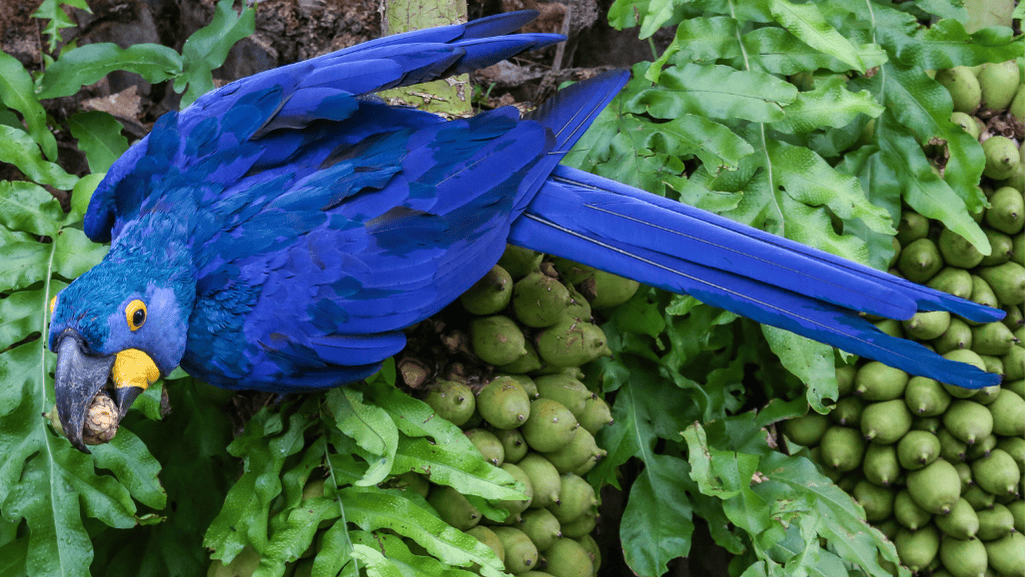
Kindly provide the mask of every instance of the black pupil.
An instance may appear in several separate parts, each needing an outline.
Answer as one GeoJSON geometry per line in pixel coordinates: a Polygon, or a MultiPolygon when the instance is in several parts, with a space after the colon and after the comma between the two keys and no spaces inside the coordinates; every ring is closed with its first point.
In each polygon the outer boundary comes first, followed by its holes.
{"type": "Polygon", "coordinates": [[[133,314],[132,320],[134,325],[137,326],[141,325],[145,320],[145,311],[142,309],[137,309],[133,314]]]}

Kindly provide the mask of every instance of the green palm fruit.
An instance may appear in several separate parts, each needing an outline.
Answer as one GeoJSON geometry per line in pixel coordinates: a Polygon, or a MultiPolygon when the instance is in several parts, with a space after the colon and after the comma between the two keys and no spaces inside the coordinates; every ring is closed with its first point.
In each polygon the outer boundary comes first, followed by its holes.
{"type": "Polygon", "coordinates": [[[1008,453],[1013,458],[1016,463],[1025,463],[1025,438],[1020,435],[1000,438],[999,439],[996,447],[1008,453]]]}
{"type": "Polygon", "coordinates": [[[940,449],[940,442],[936,435],[925,431],[910,431],[897,442],[897,454],[899,463],[907,470],[918,470],[934,461],[939,457],[940,449]]]}
{"type": "Polygon", "coordinates": [[[910,378],[904,392],[905,401],[909,410],[915,415],[923,417],[929,417],[941,415],[946,411],[952,401],[951,397],[938,381],[926,377],[916,376],[910,378]]]}
{"type": "Polygon", "coordinates": [[[593,435],[597,435],[598,431],[607,426],[613,423],[610,406],[603,399],[593,394],[585,403],[584,409],[578,419],[581,426],[593,435]]]}
{"type": "Polygon", "coordinates": [[[457,426],[462,426],[472,417],[476,406],[475,399],[471,389],[465,384],[453,381],[439,381],[429,391],[424,401],[441,417],[451,422],[457,426]]]}
{"type": "Polygon", "coordinates": [[[979,72],[978,77],[982,98],[982,106],[995,111],[1003,111],[1010,105],[1014,98],[1020,82],[1020,74],[1017,64],[1013,59],[1002,63],[989,63],[979,72]]]}
{"type": "Polygon", "coordinates": [[[911,496],[919,507],[933,514],[948,514],[960,497],[961,480],[956,470],[949,462],[939,459],[917,471],[910,471],[907,476],[907,487],[911,496]]]}
{"type": "Polygon", "coordinates": [[[1012,251],[1010,261],[1015,262],[1020,265],[1025,266],[1025,232],[1020,232],[1012,236],[1012,251]]]}
{"type": "Polygon", "coordinates": [[[523,484],[524,488],[525,499],[515,499],[498,501],[497,506],[501,508],[507,509],[511,512],[511,517],[515,517],[531,506],[534,493],[530,478],[519,466],[509,463],[504,463],[500,468],[507,472],[517,481],[523,484]]]}
{"type": "Polygon", "coordinates": [[[561,476],[560,500],[545,507],[563,524],[571,522],[598,504],[594,488],[582,478],[574,474],[570,473],[561,476]]]}
{"type": "Polygon", "coordinates": [[[905,487],[896,493],[893,504],[894,517],[900,525],[914,531],[927,526],[932,519],[933,515],[927,511],[918,506],[911,497],[909,493],[905,487]]]}
{"type": "Polygon", "coordinates": [[[563,535],[565,537],[573,539],[589,534],[596,528],[598,517],[597,511],[589,510],[575,520],[561,526],[563,535]]]}
{"type": "Polygon", "coordinates": [[[427,499],[437,512],[443,521],[460,530],[464,531],[477,525],[481,519],[481,512],[469,502],[466,497],[450,486],[435,486],[431,491],[427,499]]]}
{"type": "Polygon", "coordinates": [[[513,309],[520,322],[529,327],[540,328],[550,326],[558,322],[569,304],[570,298],[568,290],[559,281],[536,270],[514,284],[512,301],[513,309]]]}
{"type": "Polygon", "coordinates": [[[502,267],[510,274],[512,278],[517,280],[525,276],[538,269],[543,258],[543,254],[524,248],[512,245],[507,245],[506,249],[502,256],[499,260],[498,265],[502,267]]]}
{"type": "Polygon", "coordinates": [[[570,296],[570,302],[565,311],[565,316],[579,320],[590,321],[592,317],[592,307],[588,300],[571,284],[566,286],[570,296]]]}
{"type": "Polygon", "coordinates": [[[982,92],[980,82],[970,68],[963,66],[958,66],[951,69],[938,70],[934,79],[945,87],[951,95],[954,103],[954,110],[959,112],[972,113],[979,107],[982,99],[982,92]]]}
{"type": "Polygon", "coordinates": [[[1018,90],[1008,109],[1011,114],[1020,121],[1025,120],[1025,90],[1021,90],[1020,85],[1018,90]]]}
{"type": "Polygon", "coordinates": [[[863,411],[860,426],[865,439],[875,444],[888,444],[895,443],[910,430],[912,422],[912,416],[903,399],[895,399],[893,400],[876,402],[866,406],[863,411]]]}
{"type": "Polygon", "coordinates": [[[624,278],[601,270],[596,270],[592,278],[582,281],[586,284],[593,283],[593,290],[583,292],[592,292],[596,295],[590,302],[591,306],[596,309],[614,307],[626,302],[635,294],[641,284],[633,279],[624,278]]]}
{"type": "Polygon", "coordinates": [[[974,482],[972,478],[971,468],[969,464],[963,461],[958,461],[953,463],[952,463],[959,476],[961,483],[961,491],[962,496],[968,488],[973,485],[974,482]]]}
{"type": "Polygon", "coordinates": [[[988,227],[983,229],[991,246],[992,251],[990,255],[984,257],[980,263],[980,266],[993,266],[1007,262],[1011,258],[1013,247],[1013,241],[1011,236],[988,227]]]}
{"type": "Polygon", "coordinates": [[[854,379],[857,369],[852,365],[843,365],[835,369],[835,372],[838,385],[838,395],[842,396],[847,395],[852,393],[854,389],[854,379]]]}
{"type": "Polygon", "coordinates": [[[895,492],[892,488],[879,486],[866,480],[861,480],[855,486],[852,492],[853,497],[864,509],[866,513],[866,519],[871,522],[883,521],[893,514],[895,492]]]}
{"type": "Polygon", "coordinates": [[[972,336],[971,327],[965,322],[958,318],[952,318],[947,330],[938,338],[932,343],[937,353],[943,355],[953,350],[966,349],[970,349],[972,344],[972,336]]]}
{"type": "Polygon", "coordinates": [[[512,294],[512,277],[502,266],[497,265],[460,296],[460,302],[469,313],[476,315],[489,315],[499,312],[509,304],[512,294]]]}
{"type": "Polygon", "coordinates": [[[976,442],[976,443],[968,447],[968,451],[966,456],[968,461],[974,461],[985,456],[988,456],[993,449],[996,448],[997,443],[997,439],[996,435],[989,435],[989,436],[976,442]]]}
{"type": "Polygon", "coordinates": [[[390,479],[387,484],[387,488],[395,489],[414,492],[422,497],[426,498],[430,489],[430,484],[424,476],[412,471],[408,471],[390,479]]]}
{"type": "Polygon", "coordinates": [[[593,437],[584,427],[577,427],[573,433],[573,437],[570,442],[555,451],[544,453],[545,457],[553,464],[560,473],[573,472],[584,465],[589,463],[595,463],[606,455],[605,451],[597,447],[593,437]]]}
{"type": "Polygon", "coordinates": [[[809,450],[809,458],[815,463],[819,465],[822,473],[835,483],[838,483],[843,476],[843,473],[832,468],[826,465],[822,457],[822,453],[821,446],[817,446],[809,450]]]}
{"type": "Polygon", "coordinates": [[[491,529],[482,525],[478,525],[465,531],[468,534],[474,537],[493,551],[498,559],[504,561],[504,548],[501,541],[495,532],[491,529]]]}
{"type": "Polygon", "coordinates": [[[971,539],[976,535],[980,524],[974,508],[964,499],[962,498],[957,501],[948,514],[934,516],[934,523],[945,535],[957,539],[971,539]]]}
{"type": "Polygon", "coordinates": [[[991,509],[980,510],[976,512],[979,523],[979,527],[976,536],[983,541],[990,541],[1002,538],[1014,530],[1014,518],[1010,509],[998,503],[991,509]]]}
{"type": "MultiPolygon", "coordinates": [[[[972,292],[969,300],[985,306],[989,306],[994,308],[998,308],[999,304],[996,296],[989,284],[980,276],[971,274],[972,286],[972,292]]],[[[970,325],[979,324],[972,321],[965,321],[970,325]]]]}
{"type": "Polygon", "coordinates": [[[595,395],[582,383],[568,374],[552,374],[539,377],[535,380],[540,396],[560,402],[564,406],[579,420],[584,409],[586,401],[595,395]]]}
{"type": "Polygon", "coordinates": [[[910,531],[906,529],[899,530],[895,536],[894,544],[902,565],[906,566],[914,572],[924,571],[938,554],[940,543],[940,534],[934,527],[928,526],[916,531],[910,531]]]}
{"type": "Polygon", "coordinates": [[[992,403],[985,405],[992,415],[993,425],[993,432],[998,435],[1021,438],[1025,436],[1025,400],[1013,392],[1005,389],[1000,389],[992,403]]]}
{"type": "Polygon", "coordinates": [[[909,378],[907,373],[899,369],[891,367],[877,361],[870,361],[862,366],[854,376],[854,393],[867,401],[886,401],[899,398],[903,393],[909,378]]]}
{"type": "MultiPolygon", "coordinates": [[[[999,185],[1002,187],[1010,187],[1020,191],[1025,190],[1025,164],[1021,164],[1011,173],[1012,174],[999,185]]],[[[987,228],[986,230],[992,230],[987,228]]]]}
{"type": "Polygon", "coordinates": [[[924,431],[935,435],[942,426],[942,419],[939,417],[914,417],[911,431],[924,431]]]}
{"type": "Polygon", "coordinates": [[[919,239],[923,239],[929,236],[929,219],[912,210],[904,210],[900,215],[900,221],[897,225],[897,236],[895,237],[902,246],[906,246],[919,239]]]}
{"type": "Polygon", "coordinates": [[[496,435],[490,431],[484,429],[477,428],[464,431],[464,433],[483,456],[486,461],[496,466],[500,466],[504,463],[505,457],[504,447],[496,435]]]}
{"type": "Polygon", "coordinates": [[[499,429],[494,432],[496,436],[502,443],[505,457],[505,462],[517,464],[524,458],[528,451],[528,445],[518,429],[499,429]]]}
{"type": "Polygon", "coordinates": [[[1019,533],[1025,533],[1025,501],[1021,499],[1014,501],[1007,505],[1008,510],[1011,512],[1014,522],[1014,529],[1019,533]]]}
{"type": "Polygon", "coordinates": [[[973,138],[978,139],[981,133],[980,126],[974,117],[964,112],[956,111],[950,116],[950,121],[960,126],[966,133],[970,134],[973,138]]]}
{"type": "Polygon", "coordinates": [[[1004,380],[1010,383],[1025,379],[1025,346],[1013,346],[1010,350],[1002,359],[1004,370],[1004,380]]]}
{"type": "Polygon", "coordinates": [[[520,431],[530,447],[539,452],[550,452],[555,451],[563,447],[573,439],[575,429],[579,427],[578,422],[571,412],[560,403],[551,399],[539,398],[533,402],[530,412],[531,417],[524,422],[520,431]]]}
{"type": "Polygon", "coordinates": [[[889,486],[897,480],[901,473],[895,445],[880,445],[871,443],[866,447],[862,466],[862,470],[866,478],[874,484],[882,486],[889,486]]]}
{"type": "Polygon", "coordinates": [[[864,404],[860,397],[852,395],[847,395],[838,399],[830,413],[830,417],[836,424],[856,427],[860,426],[860,420],[863,410],[864,404]]]}
{"type": "Polygon", "coordinates": [[[1005,379],[1003,387],[1008,390],[1017,394],[1023,398],[1025,398],[1025,381],[1020,379],[1011,381],[1007,379],[1005,374],[1005,379]]]}
{"type": "MultiPolygon", "coordinates": [[[[945,359],[967,363],[977,367],[981,370],[985,370],[986,365],[980,356],[970,349],[956,349],[942,354],[945,359]]],[[[948,385],[944,384],[944,389],[954,397],[963,399],[973,396],[977,391],[948,385]]]]}
{"type": "Polygon", "coordinates": [[[902,322],[905,333],[918,340],[931,340],[936,338],[943,334],[947,329],[950,323],[951,317],[949,312],[945,311],[924,311],[916,313],[912,318],[902,322]]]}
{"type": "Polygon", "coordinates": [[[560,473],[550,461],[538,453],[530,452],[517,464],[528,477],[533,488],[532,507],[545,507],[559,500],[561,485],[560,473]]]}
{"type": "Polygon", "coordinates": [[[947,266],[935,275],[927,284],[927,286],[958,297],[967,299],[971,294],[972,287],[971,282],[971,275],[967,270],[953,266],[947,266]]]}
{"type": "Polygon", "coordinates": [[[520,520],[516,523],[516,527],[525,533],[535,545],[539,551],[546,551],[558,538],[563,536],[561,525],[551,512],[544,508],[532,508],[524,512],[520,520]]]}
{"type": "Polygon", "coordinates": [[[478,411],[487,422],[497,429],[511,429],[519,426],[528,420],[531,412],[531,404],[527,393],[520,382],[509,376],[499,376],[482,388],[478,394],[476,402],[478,411]]]}
{"type": "Polygon", "coordinates": [[[594,567],[587,552],[584,548],[573,539],[560,538],[544,553],[548,564],[545,571],[555,577],[593,577],[594,567]]]}
{"type": "Polygon", "coordinates": [[[899,258],[897,268],[905,278],[913,282],[924,284],[943,268],[944,260],[936,244],[928,238],[921,238],[904,247],[899,258]]]}
{"type": "Polygon", "coordinates": [[[471,322],[472,345],[474,353],[486,363],[494,365],[506,365],[527,354],[523,333],[513,320],[503,315],[493,315],[493,316],[474,318],[471,322]]]}
{"type": "Polygon", "coordinates": [[[987,552],[982,542],[976,539],[962,540],[946,537],[941,542],[939,553],[944,567],[954,577],[985,577],[988,564],[987,552]]]}
{"type": "Polygon", "coordinates": [[[531,377],[523,374],[497,374],[496,377],[501,376],[509,377],[521,385],[527,394],[529,400],[533,401],[539,397],[536,385],[531,377]]]}
{"type": "Polygon", "coordinates": [[[971,504],[976,511],[992,508],[995,503],[995,496],[973,483],[968,489],[963,492],[962,497],[971,504]]]}
{"type": "Polygon", "coordinates": [[[527,535],[518,529],[511,527],[492,527],[494,532],[500,540],[505,553],[504,558],[506,571],[515,575],[523,573],[535,568],[538,563],[539,554],[537,548],[527,535]]]}
{"type": "Polygon", "coordinates": [[[524,345],[526,353],[510,363],[496,367],[500,372],[515,375],[522,375],[544,369],[545,367],[542,362],[533,343],[526,339],[524,345]]]}
{"type": "Polygon", "coordinates": [[[1017,166],[1021,164],[1020,154],[1018,148],[1012,140],[1000,135],[995,135],[983,142],[982,146],[986,159],[983,174],[988,177],[995,180],[1003,180],[1011,176],[1017,166]]]}
{"type": "Polygon", "coordinates": [[[1025,576],[1025,536],[1020,533],[1010,533],[999,539],[983,543],[987,553],[990,567],[1001,575],[1019,577],[1025,576]]]}
{"type": "Polygon", "coordinates": [[[891,540],[894,539],[901,526],[893,517],[884,521],[875,524],[875,527],[886,537],[891,540]]]}
{"type": "Polygon", "coordinates": [[[977,266],[984,257],[973,244],[956,233],[949,229],[943,229],[937,242],[937,246],[945,262],[949,266],[958,267],[967,269],[977,266]]]}
{"type": "Polygon", "coordinates": [[[937,437],[940,442],[940,457],[952,463],[965,460],[967,456],[968,445],[956,437],[948,430],[944,428],[937,431],[937,437]]]}
{"type": "Polygon", "coordinates": [[[583,281],[593,276],[596,270],[595,268],[566,259],[559,257],[554,257],[553,262],[554,266],[563,282],[568,285],[578,285],[583,281]]]}
{"type": "Polygon", "coordinates": [[[986,355],[1001,356],[1009,352],[1010,348],[1016,341],[1011,331],[1001,322],[992,322],[980,325],[972,327],[972,350],[981,355],[986,355]]]}
{"type": "Polygon", "coordinates": [[[995,496],[1008,495],[1014,495],[1017,491],[1019,482],[1021,478],[1021,470],[1011,455],[998,448],[994,448],[989,455],[981,458],[971,463],[974,478],[978,486],[995,496]]]}
{"type": "Polygon", "coordinates": [[[865,450],[865,443],[859,431],[850,427],[834,426],[827,430],[820,443],[822,464],[826,467],[833,470],[843,472],[850,471],[861,465],[865,450]]]}
{"type": "Polygon", "coordinates": [[[1007,327],[1013,331],[1025,326],[1025,315],[1021,306],[1013,305],[1004,305],[1000,308],[1005,311],[1006,315],[1002,321],[1007,327]]]}
{"type": "Polygon", "coordinates": [[[594,538],[590,535],[586,535],[582,537],[574,539],[587,553],[589,558],[592,562],[596,576],[601,563],[601,553],[598,545],[594,538]]]}
{"type": "Polygon", "coordinates": [[[978,275],[989,285],[999,303],[1015,305],[1025,303],[1025,267],[1013,261],[1009,261],[999,265],[990,267],[984,267],[977,270],[978,275]]]}
{"type": "MultiPolygon", "coordinates": [[[[970,398],[985,405],[995,400],[995,396],[1000,389],[1000,385],[992,385],[994,386],[985,387],[978,389],[976,394],[970,398]]],[[[979,355],[986,367],[986,372],[1002,375],[1004,374],[1002,358],[988,355],[979,355]]]]}
{"type": "Polygon", "coordinates": [[[784,424],[784,434],[793,442],[798,445],[809,447],[818,445],[826,431],[830,426],[830,419],[823,415],[814,412],[810,412],[803,416],[790,419],[784,424]]]}
{"type": "Polygon", "coordinates": [[[904,332],[901,321],[899,321],[892,319],[883,319],[873,323],[881,332],[895,338],[904,338],[904,332]]]}
{"type": "Polygon", "coordinates": [[[579,366],[603,356],[610,356],[611,352],[606,343],[605,336],[601,329],[592,323],[577,320],[567,317],[562,317],[556,324],[547,328],[540,333],[536,341],[538,353],[545,363],[557,367],[579,366]]]}
{"type": "Polygon", "coordinates": [[[970,445],[992,434],[993,422],[992,416],[985,406],[974,401],[959,399],[952,402],[950,407],[944,415],[943,420],[945,428],[958,439],[970,445]]]}

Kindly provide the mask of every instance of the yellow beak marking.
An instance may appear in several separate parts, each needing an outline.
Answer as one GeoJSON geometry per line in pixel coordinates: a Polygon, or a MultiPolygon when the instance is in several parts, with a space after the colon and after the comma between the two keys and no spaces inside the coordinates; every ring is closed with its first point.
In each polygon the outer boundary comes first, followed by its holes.
{"type": "Polygon", "coordinates": [[[151,358],[144,352],[138,349],[127,349],[117,354],[112,370],[112,380],[117,388],[128,387],[137,387],[144,390],[161,377],[159,370],[151,358]]]}

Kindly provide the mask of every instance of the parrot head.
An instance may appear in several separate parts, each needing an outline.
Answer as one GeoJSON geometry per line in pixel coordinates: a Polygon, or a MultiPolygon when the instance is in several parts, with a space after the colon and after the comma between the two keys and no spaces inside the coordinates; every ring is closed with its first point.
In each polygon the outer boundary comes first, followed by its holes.
{"type": "Polygon", "coordinates": [[[49,348],[56,353],[55,384],[57,411],[65,433],[74,446],[88,453],[83,437],[84,422],[94,398],[100,392],[109,393],[117,409],[116,421],[120,421],[134,401],[152,383],[171,372],[181,361],[186,347],[188,320],[195,297],[194,284],[190,287],[169,262],[139,257],[139,251],[112,251],[104,261],[74,281],[50,301],[51,319],[49,331],[49,348]]]}

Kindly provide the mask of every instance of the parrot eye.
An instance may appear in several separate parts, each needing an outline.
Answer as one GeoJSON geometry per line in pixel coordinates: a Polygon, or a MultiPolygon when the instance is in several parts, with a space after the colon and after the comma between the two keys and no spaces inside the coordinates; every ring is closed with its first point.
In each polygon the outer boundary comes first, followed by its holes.
{"type": "Polygon", "coordinates": [[[143,301],[136,299],[129,303],[125,310],[127,323],[131,331],[135,331],[142,327],[146,319],[146,306],[143,301]]]}

